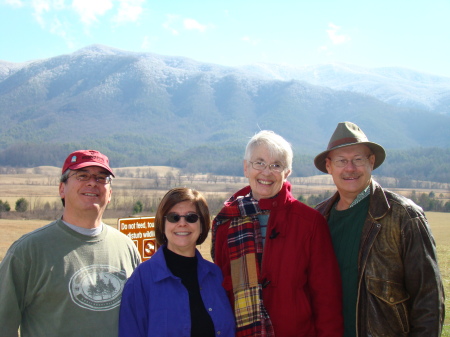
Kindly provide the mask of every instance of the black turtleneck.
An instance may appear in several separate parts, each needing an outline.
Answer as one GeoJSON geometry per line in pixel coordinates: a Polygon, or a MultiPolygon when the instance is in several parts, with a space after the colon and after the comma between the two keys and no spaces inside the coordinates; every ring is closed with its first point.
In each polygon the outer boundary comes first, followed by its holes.
{"type": "Polygon", "coordinates": [[[189,299],[191,319],[191,337],[215,337],[215,332],[214,326],[210,316],[206,310],[200,293],[200,289],[198,281],[197,268],[197,257],[187,257],[179,255],[171,251],[166,247],[164,247],[164,255],[168,267],[173,274],[181,279],[182,283],[188,291],[189,295],[189,299]]]}

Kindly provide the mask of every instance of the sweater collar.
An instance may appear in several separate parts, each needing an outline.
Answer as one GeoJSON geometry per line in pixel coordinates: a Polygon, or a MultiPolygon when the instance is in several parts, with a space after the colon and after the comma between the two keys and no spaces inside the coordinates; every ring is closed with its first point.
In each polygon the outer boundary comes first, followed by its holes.
{"type": "MultiPolygon", "coordinates": [[[[163,244],[153,255],[150,260],[143,262],[146,263],[155,263],[154,274],[154,281],[158,282],[168,278],[176,278],[170,271],[167,265],[165,258],[163,249],[167,246],[163,244]]],[[[199,281],[208,273],[210,272],[206,265],[207,261],[203,259],[199,251],[196,249],[197,266],[197,270],[199,281]]]]}
{"type": "MultiPolygon", "coordinates": [[[[372,218],[377,220],[382,218],[386,215],[390,208],[389,203],[385,195],[383,188],[372,178],[369,185],[370,189],[370,195],[369,213],[372,218]]],[[[330,211],[333,206],[339,199],[339,192],[336,192],[333,196],[328,199],[319,205],[327,204],[323,211],[324,216],[328,218],[330,211]]]]}

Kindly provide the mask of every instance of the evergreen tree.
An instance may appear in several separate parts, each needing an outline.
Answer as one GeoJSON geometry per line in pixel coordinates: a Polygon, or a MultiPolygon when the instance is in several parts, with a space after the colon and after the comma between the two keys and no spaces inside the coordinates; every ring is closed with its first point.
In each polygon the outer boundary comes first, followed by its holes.
{"type": "Polygon", "coordinates": [[[133,214],[138,214],[142,212],[143,210],[143,204],[139,199],[135,204],[133,208],[133,214]]]}
{"type": "Polygon", "coordinates": [[[10,210],[10,206],[8,202],[9,201],[2,202],[4,201],[0,200],[0,212],[9,212],[10,210]]]}
{"type": "Polygon", "coordinates": [[[15,210],[18,212],[24,212],[28,210],[29,203],[28,202],[25,198],[21,198],[17,200],[15,206],[15,210]]]}

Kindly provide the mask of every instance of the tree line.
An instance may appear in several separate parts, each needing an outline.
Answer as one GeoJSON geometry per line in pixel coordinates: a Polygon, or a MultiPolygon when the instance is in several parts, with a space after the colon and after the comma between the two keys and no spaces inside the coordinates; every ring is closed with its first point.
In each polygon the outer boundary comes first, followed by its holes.
{"type": "MultiPolygon", "coordinates": [[[[425,212],[429,211],[438,212],[450,212],[450,201],[446,201],[442,200],[444,196],[441,194],[438,196],[432,191],[428,193],[417,193],[414,189],[408,197],[408,198],[421,207],[425,212]]],[[[334,193],[334,191],[327,191],[322,194],[312,195],[307,197],[300,195],[297,199],[302,202],[312,207],[314,207],[321,202],[331,197],[334,193]]]]}
{"type": "MultiPolygon", "coordinates": [[[[182,170],[186,173],[200,173],[218,175],[243,176],[242,163],[245,145],[239,144],[221,145],[213,144],[198,146],[193,148],[167,151],[150,144],[144,146],[132,142],[119,144],[112,139],[107,142],[97,141],[89,143],[51,144],[35,143],[17,144],[0,151],[0,166],[9,167],[20,167],[53,166],[60,167],[68,151],[83,148],[94,148],[108,155],[112,167],[149,166],[171,166],[182,170]]],[[[414,188],[413,181],[429,181],[441,183],[450,183],[450,148],[435,148],[417,148],[405,150],[387,150],[387,157],[385,162],[373,173],[380,176],[396,178],[399,187],[414,188]]],[[[292,177],[306,177],[320,174],[313,164],[314,155],[296,152],[294,156],[292,177]]]]}
{"type": "MultiPolygon", "coordinates": [[[[24,198],[20,198],[16,201],[15,206],[15,211],[18,212],[22,213],[27,211],[28,209],[29,204],[28,201],[24,198]]],[[[1,213],[5,212],[9,212],[11,209],[10,205],[9,205],[8,201],[2,202],[4,201],[0,200],[0,216],[1,218],[1,213]]]]}

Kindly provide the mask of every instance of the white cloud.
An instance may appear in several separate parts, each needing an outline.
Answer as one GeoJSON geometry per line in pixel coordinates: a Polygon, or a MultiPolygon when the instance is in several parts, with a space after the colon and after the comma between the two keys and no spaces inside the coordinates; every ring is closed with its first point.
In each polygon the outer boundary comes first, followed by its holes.
{"type": "Polygon", "coordinates": [[[75,48],[75,44],[69,32],[70,30],[70,26],[68,23],[64,23],[62,22],[58,19],[54,19],[52,23],[48,26],[50,26],[49,31],[53,34],[61,37],[65,42],[67,46],[71,49],[75,48]]]}
{"type": "Polygon", "coordinates": [[[50,32],[56,35],[60,36],[64,38],[67,36],[67,30],[59,19],[55,19],[50,25],[50,29],[49,27],[50,32]]]}
{"type": "Polygon", "coordinates": [[[198,22],[197,20],[189,18],[182,18],[178,15],[169,14],[165,16],[168,18],[162,25],[165,29],[169,31],[174,35],[179,35],[181,30],[185,29],[186,30],[196,30],[201,32],[205,32],[209,28],[214,27],[210,25],[204,25],[198,22]]]}
{"type": "Polygon", "coordinates": [[[72,48],[75,44],[76,36],[80,29],[74,29],[75,22],[74,17],[78,17],[83,26],[81,29],[85,34],[90,35],[90,25],[100,22],[103,16],[107,18],[101,24],[116,23],[136,22],[142,14],[145,0],[0,0],[7,5],[20,8],[25,7],[31,8],[33,17],[44,30],[63,39],[68,46],[72,48]]]}
{"type": "MultiPolygon", "coordinates": [[[[70,5],[70,0],[31,0],[31,6],[34,11],[33,15],[43,28],[49,20],[48,25],[52,25],[53,18],[49,19],[47,16],[51,14],[57,19],[71,14],[70,12],[74,13],[79,16],[80,21],[87,26],[100,21],[100,17],[104,16],[107,12],[112,11],[116,12],[112,19],[113,22],[134,22],[138,20],[143,10],[143,6],[146,0],[72,0],[70,5]]],[[[26,2],[19,0],[5,0],[10,6],[25,6],[26,2]]]]}
{"type": "Polygon", "coordinates": [[[136,22],[139,18],[143,10],[142,5],[144,2],[144,0],[123,0],[119,2],[118,14],[112,19],[116,22],[136,22]]]}
{"type": "Polygon", "coordinates": [[[53,0],[52,3],[53,6],[55,10],[62,10],[66,8],[65,1],[66,0],[53,0]]]}
{"type": "Polygon", "coordinates": [[[4,2],[5,4],[10,6],[19,8],[25,6],[24,2],[21,0],[4,0],[4,2]]]}
{"type": "Polygon", "coordinates": [[[173,35],[179,35],[179,31],[172,27],[174,23],[178,20],[179,16],[177,15],[168,14],[167,17],[167,21],[162,24],[163,28],[170,31],[173,35]]]}
{"type": "Polygon", "coordinates": [[[332,23],[330,23],[327,25],[331,28],[327,30],[328,35],[331,40],[333,44],[341,44],[350,41],[350,37],[346,35],[342,35],[338,34],[338,31],[342,28],[332,23]]]}
{"type": "Polygon", "coordinates": [[[114,7],[111,0],[73,0],[72,6],[76,13],[80,16],[80,20],[84,23],[89,25],[95,22],[98,22],[98,17],[103,15],[114,7]]]}
{"type": "Polygon", "coordinates": [[[44,0],[32,0],[31,6],[33,7],[34,11],[33,15],[39,24],[43,27],[45,26],[45,21],[44,17],[45,13],[49,12],[51,7],[51,5],[50,1],[44,0]]]}
{"type": "Polygon", "coordinates": [[[194,19],[187,18],[183,20],[184,27],[185,29],[190,30],[197,30],[201,32],[204,32],[207,28],[207,26],[205,25],[200,24],[199,22],[194,19]]]}

